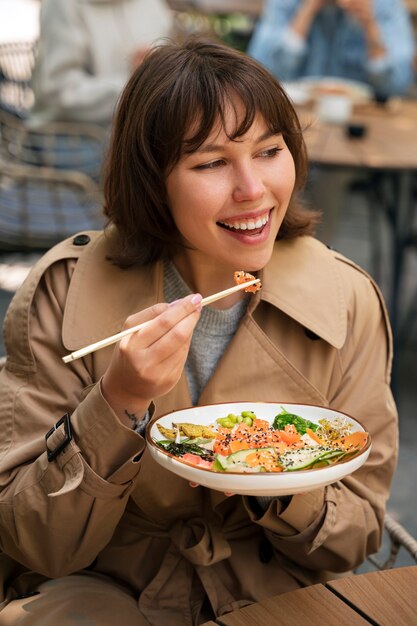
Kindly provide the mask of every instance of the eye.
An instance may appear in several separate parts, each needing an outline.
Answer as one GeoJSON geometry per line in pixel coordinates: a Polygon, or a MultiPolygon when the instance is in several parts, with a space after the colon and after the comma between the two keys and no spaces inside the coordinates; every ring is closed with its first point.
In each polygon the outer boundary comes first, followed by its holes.
{"type": "Polygon", "coordinates": [[[216,169],[220,167],[225,164],[225,161],[221,159],[218,159],[213,161],[199,165],[195,166],[194,169],[199,170],[205,170],[216,169]]]}
{"type": "Polygon", "coordinates": [[[260,152],[257,156],[264,158],[272,158],[276,156],[283,148],[277,146],[273,146],[275,147],[268,148],[260,152]]]}

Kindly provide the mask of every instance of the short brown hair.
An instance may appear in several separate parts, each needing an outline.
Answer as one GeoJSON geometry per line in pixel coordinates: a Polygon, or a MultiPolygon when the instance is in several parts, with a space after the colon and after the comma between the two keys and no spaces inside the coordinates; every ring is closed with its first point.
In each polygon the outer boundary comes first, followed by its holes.
{"type": "Polygon", "coordinates": [[[318,216],[302,207],[297,195],[304,185],[307,173],[306,149],[297,115],[291,103],[277,80],[257,62],[245,54],[215,41],[192,38],[183,43],[166,43],[154,49],[130,78],[121,96],[115,116],[112,138],[105,171],[104,187],[106,216],[117,227],[121,240],[121,250],[115,262],[126,267],[135,263],[147,264],[170,255],[177,245],[181,245],[179,234],[169,209],[165,180],[184,152],[193,152],[205,141],[218,121],[224,124],[225,107],[235,95],[244,103],[245,115],[229,138],[233,140],[245,134],[252,124],[256,114],[261,114],[270,130],[282,134],[295,162],[296,180],[292,199],[277,238],[287,239],[313,232],[318,216]],[[188,136],[192,127],[193,137],[188,136]]]}

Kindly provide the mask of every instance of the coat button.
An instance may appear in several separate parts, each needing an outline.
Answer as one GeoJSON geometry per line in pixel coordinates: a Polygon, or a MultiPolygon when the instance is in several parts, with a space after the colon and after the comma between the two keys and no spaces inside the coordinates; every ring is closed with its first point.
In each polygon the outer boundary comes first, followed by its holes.
{"type": "Polygon", "coordinates": [[[73,244],[77,246],[82,246],[88,244],[90,241],[90,237],[86,234],[79,234],[81,235],[77,235],[73,240],[73,244]]]}
{"type": "Polygon", "coordinates": [[[311,340],[313,341],[320,340],[320,337],[308,328],[305,328],[304,331],[305,335],[311,340]]]}

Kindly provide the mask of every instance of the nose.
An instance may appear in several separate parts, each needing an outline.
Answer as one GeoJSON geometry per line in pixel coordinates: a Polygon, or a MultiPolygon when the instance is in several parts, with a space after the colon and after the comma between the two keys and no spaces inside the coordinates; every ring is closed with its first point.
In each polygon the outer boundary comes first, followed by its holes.
{"type": "Polygon", "coordinates": [[[253,163],[239,168],[236,172],[233,191],[233,199],[235,202],[254,201],[261,199],[264,194],[265,190],[264,184],[260,175],[253,163]]]}

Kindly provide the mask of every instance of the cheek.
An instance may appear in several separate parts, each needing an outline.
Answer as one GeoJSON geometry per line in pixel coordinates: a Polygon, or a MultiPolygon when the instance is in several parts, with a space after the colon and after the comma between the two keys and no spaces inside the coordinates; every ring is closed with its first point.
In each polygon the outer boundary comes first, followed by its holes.
{"type": "Polygon", "coordinates": [[[204,192],[196,193],[192,192],[188,189],[183,189],[182,193],[177,193],[175,196],[170,198],[170,208],[172,217],[179,232],[184,241],[189,242],[196,242],[203,233],[205,238],[207,236],[209,216],[207,214],[207,199],[204,192]]]}
{"type": "Polygon", "coordinates": [[[277,178],[277,186],[280,190],[280,194],[284,196],[288,196],[289,199],[293,192],[296,180],[296,174],[294,160],[289,152],[284,167],[280,170],[280,174],[277,178]]]}
{"type": "Polygon", "coordinates": [[[177,225],[181,227],[185,226],[187,229],[211,223],[215,219],[218,212],[224,201],[224,191],[220,182],[201,178],[198,182],[195,178],[190,178],[188,182],[176,187],[175,192],[169,194],[169,200],[172,216],[177,225]]]}

